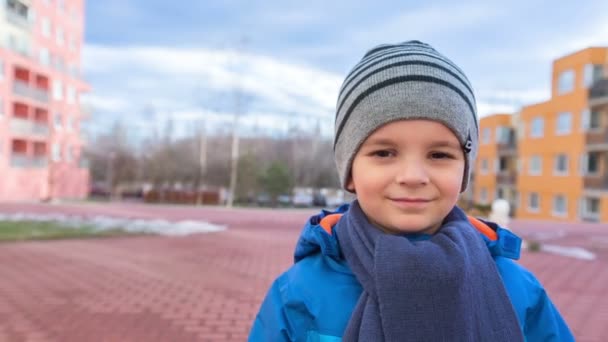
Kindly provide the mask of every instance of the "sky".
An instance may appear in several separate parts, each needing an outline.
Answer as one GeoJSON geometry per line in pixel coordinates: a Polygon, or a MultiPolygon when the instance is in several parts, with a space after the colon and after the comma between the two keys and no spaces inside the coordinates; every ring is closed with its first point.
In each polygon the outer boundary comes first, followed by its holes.
{"type": "Polygon", "coordinates": [[[292,126],[331,137],[338,89],[347,73],[369,49],[379,44],[418,40],[428,43],[459,65],[468,76],[476,92],[478,113],[481,117],[494,113],[511,113],[526,105],[548,100],[550,95],[551,65],[555,59],[591,46],[608,46],[608,0],[554,1],[516,0],[512,1],[385,1],[335,0],[283,1],[189,0],[178,2],[155,0],[87,0],[86,6],[85,43],[82,64],[85,79],[92,87],[91,92],[83,96],[83,102],[93,113],[87,128],[92,136],[109,131],[118,119],[129,128],[132,136],[141,138],[162,132],[169,119],[173,124],[174,135],[189,135],[204,126],[208,133],[232,129],[236,112],[238,131],[242,134],[285,134],[292,126]]]}

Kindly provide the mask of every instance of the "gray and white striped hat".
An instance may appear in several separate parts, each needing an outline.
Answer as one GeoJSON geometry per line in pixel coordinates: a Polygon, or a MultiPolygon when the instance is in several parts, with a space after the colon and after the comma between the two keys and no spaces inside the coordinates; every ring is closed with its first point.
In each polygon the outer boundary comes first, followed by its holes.
{"type": "Polygon", "coordinates": [[[465,171],[461,191],[465,191],[469,181],[471,168],[477,155],[479,130],[474,92],[466,76],[460,68],[429,45],[418,41],[409,41],[398,44],[386,44],[378,46],[368,51],[346,77],[340,91],[337,103],[335,123],[334,149],[335,159],[342,185],[345,189],[350,177],[353,159],[365,139],[381,126],[394,121],[406,119],[424,119],[438,121],[452,130],[462,145],[465,156],[465,171]]]}

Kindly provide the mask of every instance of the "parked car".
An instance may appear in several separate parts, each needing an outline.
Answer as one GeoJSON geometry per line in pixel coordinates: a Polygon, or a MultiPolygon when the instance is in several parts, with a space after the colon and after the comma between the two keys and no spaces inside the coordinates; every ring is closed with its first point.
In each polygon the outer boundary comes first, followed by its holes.
{"type": "Polygon", "coordinates": [[[313,196],[308,194],[302,193],[293,196],[293,206],[298,207],[311,207],[313,204],[313,196]]]}

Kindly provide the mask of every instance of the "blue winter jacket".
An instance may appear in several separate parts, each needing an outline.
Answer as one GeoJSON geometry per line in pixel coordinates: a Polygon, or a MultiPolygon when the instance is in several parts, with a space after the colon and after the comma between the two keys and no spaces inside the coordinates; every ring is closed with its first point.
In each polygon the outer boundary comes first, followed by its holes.
{"type": "MultiPolygon", "coordinates": [[[[275,280],[262,304],[249,336],[249,341],[287,341],[330,342],[340,341],[362,290],[361,286],[341,255],[335,234],[328,233],[320,224],[321,220],[330,214],[343,213],[348,209],[348,205],[344,205],[335,212],[324,211],[320,214],[310,218],[303,230],[295,251],[295,264],[275,280]]],[[[511,259],[519,259],[521,239],[511,232],[491,223],[485,222],[494,232],[495,241],[482,234],[502,278],[519,320],[522,331],[527,341],[574,341],[572,334],[559,313],[534,275],[511,259]]],[[[418,236],[411,239],[424,239],[430,236],[418,236]]]]}

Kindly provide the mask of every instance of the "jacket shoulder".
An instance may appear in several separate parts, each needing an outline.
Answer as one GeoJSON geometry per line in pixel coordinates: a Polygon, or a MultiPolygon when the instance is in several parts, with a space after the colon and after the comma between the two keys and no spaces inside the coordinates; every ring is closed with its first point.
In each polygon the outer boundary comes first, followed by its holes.
{"type": "Polygon", "coordinates": [[[575,341],[570,330],[557,308],[552,302],[546,290],[534,274],[518,263],[510,259],[500,256],[495,258],[496,264],[506,289],[517,315],[524,334],[527,340],[532,341],[575,341]]]}
{"type": "Polygon", "coordinates": [[[342,336],[356,303],[363,289],[354,276],[344,264],[336,265],[337,261],[320,253],[305,257],[291,267],[277,280],[279,285],[283,302],[285,315],[289,317],[294,334],[299,336],[310,333],[319,334],[325,336],[342,336]]]}

